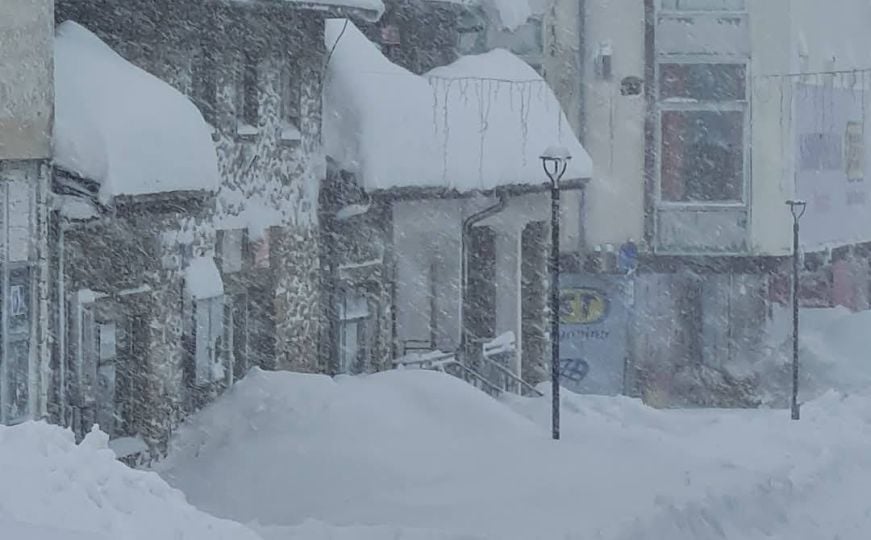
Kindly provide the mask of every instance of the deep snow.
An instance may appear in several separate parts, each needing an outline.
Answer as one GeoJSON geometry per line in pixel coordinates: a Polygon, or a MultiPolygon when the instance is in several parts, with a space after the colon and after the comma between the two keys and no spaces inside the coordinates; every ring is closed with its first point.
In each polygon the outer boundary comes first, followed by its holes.
{"type": "Polygon", "coordinates": [[[189,505],[182,494],[169,486],[155,473],[130,469],[115,459],[115,455],[107,446],[107,435],[93,431],[77,446],[70,431],[40,422],[30,422],[16,426],[0,426],[0,539],[10,540],[257,540],[257,535],[241,525],[209,516],[189,505]]]}
{"type": "Polygon", "coordinates": [[[254,371],[218,402],[206,408],[178,432],[169,457],[156,468],[202,509],[250,524],[268,539],[482,539],[581,538],[673,540],[783,538],[817,540],[821,538],[866,539],[871,533],[871,521],[863,502],[871,492],[871,457],[865,452],[871,442],[871,396],[827,394],[804,408],[802,422],[791,422],[784,410],[722,411],[659,411],[628,398],[582,396],[566,392],[563,397],[563,441],[549,441],[549,397],[493,400],[457,379],[433,372],[406,370],[352,378],[254,371]]]}

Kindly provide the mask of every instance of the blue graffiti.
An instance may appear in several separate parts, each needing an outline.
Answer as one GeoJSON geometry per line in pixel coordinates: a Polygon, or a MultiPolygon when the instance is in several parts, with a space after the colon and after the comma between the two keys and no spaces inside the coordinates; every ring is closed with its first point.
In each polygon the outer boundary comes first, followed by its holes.
{"type": "Polygon", "coordinates": [[[589,363],[582,359],[562,359],[560,362],[560,374],[562,378],[574,383],[579,383],[588,375],[590,368],[589,363]]]}

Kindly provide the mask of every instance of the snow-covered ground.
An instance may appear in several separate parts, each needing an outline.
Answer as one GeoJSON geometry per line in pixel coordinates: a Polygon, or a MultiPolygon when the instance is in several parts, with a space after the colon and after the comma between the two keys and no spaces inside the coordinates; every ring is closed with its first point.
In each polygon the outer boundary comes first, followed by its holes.
{"type": "MultiPolygon", "coordinates": [[[[219,401],[198,414],[176,437],[169,458],[157,466],[167,480],[184,491],[195,505],[211,513],[250,524],[266,539],[399,539],[403,540],[514,539],[742,539],[868,539],[871,535],[871,393],[827,393],[804,406],[802,422],[792,422],[785,410],[654,410],[633,399],[563,394],[563,441],[549,440],[549,397],[494,400],[458,380],[442,374],[410,370],[349,378],[254,371],[219,401]]],[[[847,316],[855,330],[849,336],[839,335],[843,354],[852,358],[863,350],[847,350],[849,338],[859,343],[868,329],[861,314],[847,316]]],[[[841,317],[835,312],[818,315],[827,321],[841,317]]]]}
{"type": "Polygon", "coordinates": [[[138,539],[331,540],[432,540],[535,539],[694,540],[716,539],[867,540],[871,535],[871,391],[862,390],[870,316],[834,310],[807,314],[808,330],[804,356],[809,374],[828,372],[827,384],[845,387],[850,393],[828,391],[803,406],[801,422],[792,422],[785,410],[654,410],[630,398],[562,395],[563,441],[549,440],[550,397],[492,399],[457,379],[433,372],[409,370],[340,378],[254,370],[223,397],[190,419],[175,436],[169,457],[155,467],[197,510],[153,472],[131,471],[115,461],[102,433],[93,433],[77,447],[68,431],[36,422],[0,429],[0,537],[28,540],[138,539]],[[216,519],[205,512],[249,525],[216,519]]]}
{"type": "Polygon", "coordinates": [[[10,427],[0,426],[0,540],[256,540],[257,536],[241,525],[207,515],[188,504],[183,494],[172,488],[155,473],[132,470],[116,460],[114,452],[107,447],[108,437],[100,432],[92,432],[77,446],[70,431],[37,421],[10,427]]]}

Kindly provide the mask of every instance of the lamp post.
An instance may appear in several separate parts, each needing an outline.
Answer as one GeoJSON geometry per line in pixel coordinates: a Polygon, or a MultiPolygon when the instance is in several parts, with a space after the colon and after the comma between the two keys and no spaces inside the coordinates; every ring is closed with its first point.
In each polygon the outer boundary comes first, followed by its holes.
{"type": "Polygon", "coordinates": [[[566,170],[568,163],[571,157],[567,149],[560,147],[548,147],[540,157],[545,172],[551,183],[551,247],[549,261],[550,283],[550,331],[551,353],[552,403],[552,438],[557,441],[560,437],[560,429],[559,408],[560,404],[559,393],[560,367],[559,362],[559,317],[560,313],[559,298],[559,246],[560,232],[559,228],[560,210],[560,194],[559,183],[566,170]]]}
{"type": "Polygon", "coordinates": [[[792,295],[793,317],[793,343],[792,376],[791,415],[792,420],[799,420],[800,414],[798,399],[799,371],[799,228],[799,222],[806,209],[806,202],[801,200],[789,200],[785,202],[790,208],[793,219],[793,266],[792,295]]]}

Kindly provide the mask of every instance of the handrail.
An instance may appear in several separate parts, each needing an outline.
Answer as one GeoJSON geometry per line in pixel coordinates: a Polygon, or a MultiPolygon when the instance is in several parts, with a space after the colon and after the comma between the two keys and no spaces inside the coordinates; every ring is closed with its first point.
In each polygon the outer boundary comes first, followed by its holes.
{"type": "Polygon", "coordinates": [[[504,390],[497,385],[488,380],[486,377],[477,371],[465,365],[461,362],[454,358],[452,362],[445,362],[444,365],[456,365],[465,373],[476,379],[497,395],[502,393],[504,390]]]}
{"type": "Polygon", "coordinates": [[[496,367],[500,372],[514,382],[518,384],[523,388],[541,398],[544,394],[528,382],[518,376],[498,362],[485,355],[481,358],[492,366],[496,367]]]}

